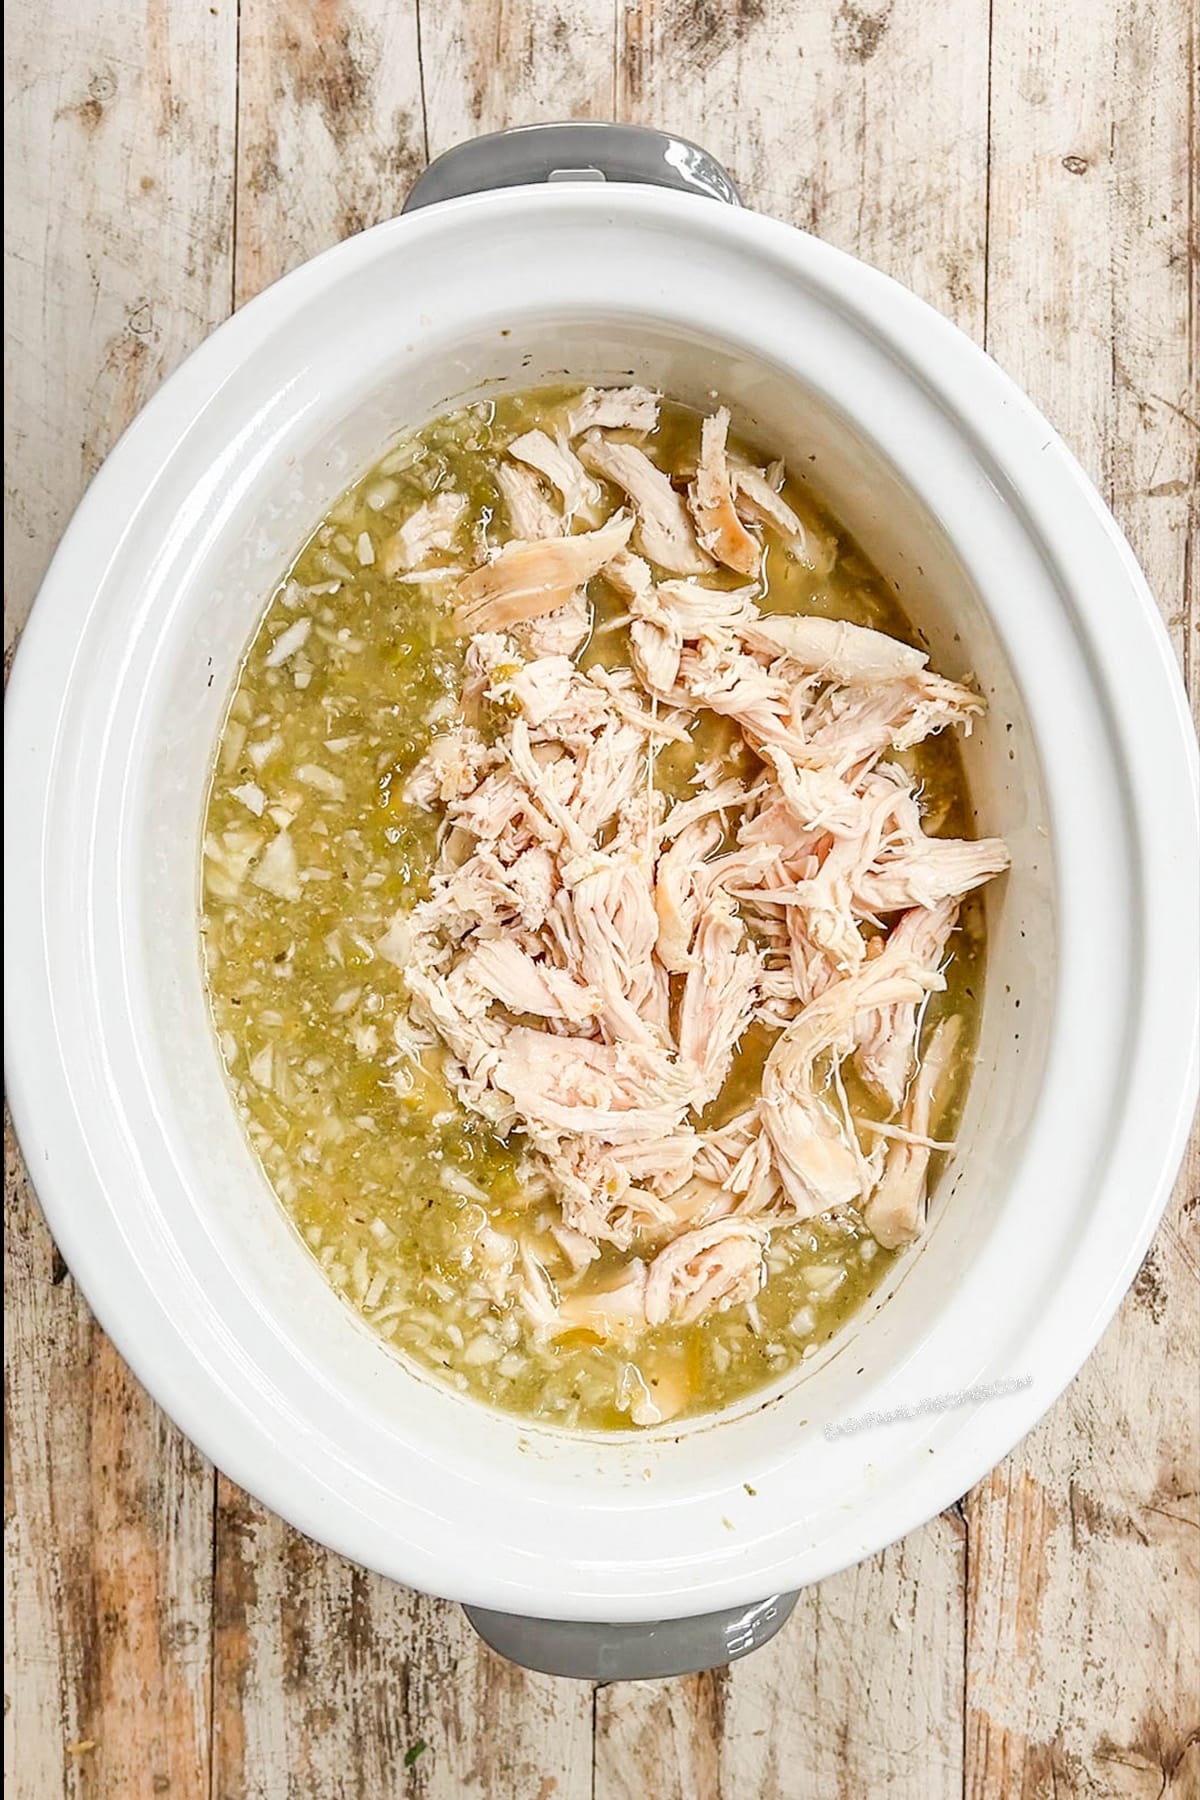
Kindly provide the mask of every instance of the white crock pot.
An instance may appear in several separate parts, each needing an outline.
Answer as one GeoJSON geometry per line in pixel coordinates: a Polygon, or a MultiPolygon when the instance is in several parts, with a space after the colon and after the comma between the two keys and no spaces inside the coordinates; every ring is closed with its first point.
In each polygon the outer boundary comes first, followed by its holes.
{"type": "MultiPolygon", "coordinates": [[[[1080,1367],[1145,1254],[1180,1157],[1196,1086],[1198,861],[1195,748],[1171,651],[1142,576],[1108,511],[1054,432],[997,367],[946,321],[883,275],[799,231],[728,204],[645,186],[553,183],[449,200],[348,240],[281,281],[218,330],[152,400],[96,477],[53,562],[17,659],[7,706],[7,1069],[12,1110],[33,1179],[59,1246],[104,1326],[155,1397],[217,1465],[297,1526],[372,1569],[476,1608],[527,1618],[633,1625],[722,1613],[722,1635],[633,1666],[675,1668],[747,1647],[756,1637],[757,1603],[823,1577],[908,1532],[966,1491],[1026,1432],[1080,1367]],[[890,1285],[803,1375],[719,1418],[619,1439],[574,1438],[492,1413],[415,1375],[338,1301],[268,1191],[230,1106],[205,1006],[197,944],[198,833],[211,753],[239,661],[273,584],[313,524],[394,433],[468,397],[564,378],[644,381],[700,405],[719,392],[751,435],[784,454],[886,571],[946,674],[976,676],[991,710],[966,747],[980,827],[1008,838],[1014,868],[989,898],[990,956],[978,1076],[929,1232],[890,1285]],[[1005,1391],[948,1406],[961,1389],[999,1382],[1005,1391]],[[910,1414],[867,1429],[862,1415],[910,1414]]],[[[596,1654],[492,1631],[526,1660],[587,1672],[621,1672],[619,1649],[596,1654]]]]}

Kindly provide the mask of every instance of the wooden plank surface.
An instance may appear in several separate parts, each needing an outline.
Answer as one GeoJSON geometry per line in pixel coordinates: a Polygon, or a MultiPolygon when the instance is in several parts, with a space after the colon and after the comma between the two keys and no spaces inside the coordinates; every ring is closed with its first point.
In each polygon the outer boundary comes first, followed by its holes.
{"type": "Polygon", "coordinates": [[[231,280],[236,2],[190,6],[174,0],[99,0],[82,8],[56,0],[6,8],[5,651],[25,619],[46,564],[85,486],[116,439],[161,380],[228,312],[231,280]]]}
{"type": "Polygon", "coordinates": [[[614,0],[570,0],[570,4],[555,4],[553,0],[490,0],[484,5],[466,0],[423,0],[420,11],[428,154],[435,157],[465,138],[514,125],[567,118],[586,119],[614,117],[614,0]]]}
{"type": "MultiPolygon", "coordinates": [[[[1190,0],[962,0],[562,0],[222,0],[220,5],[52,0],[12,7],[9,33],[5,645],[11,647],[69,511],[112,440],[160,378],[227,310],[326,245],[395,211],[425,157],[472,133],[534,118],[613,116],[667,124],[703,141],[728,162],[749,200],[895,273],[990,347],[1047,411],[1108,495],[1149,574],[1190,676],[1197,669],[1197,294],[1189,179],[1197,49],[1190,0]]],[[[6,1770],[18,1800],[163,1794],[219,1800],[334,1800],[385,1795],[818,1800],[830,1796],[1189,1797],[1200,1794],[1197,1340],[1200,1315],[1195,1163],[1131,1295],[1087,1368],[1039,1430],[963,1504],[869,1563],[810,1590],[777,1643],[732,1671],[688,1680],[596,1689],[522,1674],[479,1647],[456,1609],[401,1590],[312,1545],[203,1465],[127,1374],[56,1258],[9,1135],[6,1139],[6,1770]]]]}
{"type": "Polygon", "coordinates": [[[680,1680],[606,1687],[596,1696],[596,1800],[696,1800],[700,1796],[755,1796],[762,1800],[885,1795],[926,1800],[962,1795],[964,1523],[954,1510],[875,1558],[803,1592],[791,1622],[773,1643],[733,1668],[680,1680]]]}
{"type": "MultiPolygon", "coordinates": [[[[231,278],[236,17],[233,5],[183,7],[164,0],[106,0],[102,6],[13,6],[6,15],[5,665],[48,559],[84,487],[119,434],[165,375],[228,312],[231,278]]],[[[170,1793],[177,1800],[209,1800],[210,1696],[212,1472],[151,1402],[91,1319],[42,1222],[6,1123],[5,1768],[20,1800],[60,1794],[126,1800],[170,1793]]]]}
{"type": "Polygon", "coordinates": [[[239,19],[235,304],[239,305],[293,267],[344,238],[394,214],[426,159],[416,8],[412,0],[398,0],[384,9],[372,4],[314,6],[303,0],[240,0],[239,19]]]}
{"type": "Polygon", "coordinates": [[[150,1401],[94,1322],[60,1260],[35,1207],[7,1121],[5,1134],[6,1334],[5,1549],[5,1769],[20,1796],[97,1795],[113,1800],[169,1793],[191,1800],[208,1800],[213,1515],[211,1470],[150,1401]]]}
{"type": "MultiPolygon", "coordinates": [[[[1154,1800],[1200,1794],[1200,1490],[1196,1364],[1200,1284],[1194,1162],[1131,1294],[1085,1370],[1042,1426],[969,1499],[967,1795],[1099,1794],[1154,1800]]],[[[1194,343],[1189,344],[1188,112],[1183,102],[1196,53],[1186,5],[1149,7],[1113,0],[1031,16],[1020,0],[994,0],[987,345],[1059,427],[1124,524],[1183,654],[1189,582],[1195,579],[1197,464],[1194,343]]]]}

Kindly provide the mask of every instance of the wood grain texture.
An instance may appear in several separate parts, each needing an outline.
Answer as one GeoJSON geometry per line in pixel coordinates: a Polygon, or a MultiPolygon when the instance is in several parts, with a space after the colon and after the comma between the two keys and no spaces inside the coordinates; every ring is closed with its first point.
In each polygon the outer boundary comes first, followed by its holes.
{"type": "Polygon", "coordinates": [[[792,1620],[776,1640],[741,1664],[683,1680],[607,1687],[598,1691],[596,1713],[596,1800],[704,1800],[751,1795],[760,1800],[861,1800],[874,1795],[925,1800],[962,1793],[962,1699],[964,1523],[953,1510],[883,1554],[803,1592],[792,1620]]]}
{"type": "MultiPolygon", "coordinates": [[[[1029,1440],[969,1498],[967,1794],[974,1800],[1001,1793],[1025,1800],[1099,1794],[1150,1800],[1200,1794],[1200,1399],[1196,1379],[1200,1263],[1195,1232],[1197,1172],[1193,1162],[1130,1296],[1078,1380],[1029,1440]]],[[[1092,8],[1029,12],[1013,0],[996,0],[993,16],[987,344],[1065,435],[1125,525],[1182,653],[1195,529],[1197,430],[1195,343],[1189,341],[1188,80],[1196,59],[1187,4],[1150,7],[1109,0],[1092,8]]]]}
{"type": "Polygon", "coordinates": [[[952,10],[908,0],[882,0],[878,5],[829,4],[829,0],[738,0],[728,5],[698,6],[691,0],[619,0],[618,105],[621,118],[669,126],[697,139],[728,164],[749,204],[817,234],[903,280],[976,337],[982,338],[987,144],[988,0],[964,0],[952,10]]]}
{"type": "Polygon", "coordinates": [[[21,1800],[63,1796],[131,1800],[171,1793],[180,1800],[208,1800],[212,1533],[212,1470],[148,1398],[89,1315],[40,1218],[7,1119],[5,1127],[5,1652],[6,1656],[5,1765],[21,1800]]]}
{"type": "MultiPolygon", "coordinates": [[[[8,44],[7,648],[68,513],[107,447],[160,378],[227,310],[324,246],[396,212],[424,158],[475,132],[540,118],[620,116],[683,130],[726,160],[749,201],[890,271],[983,340],[1045,409],[1104,488],[1147,571],[1189,676],[1200,673],[1195,199],[1196,33],[1190,0],[961,0],[388,0],[220,0],[218,5],[94,0],[83,15],[56,1],[13,7],[8,44]]],[[[217,1483],[125,1372],[57,1258],[6,1135],[6,1769],[18,1800],[164,1795],[210,1800],[593,1800],[875,1800],[1138,1800],[1200,1797],[1200,1400],[1200,1170],[1194,1162],[1134,1289],[1088,1367],[1037,1432],[962,1504],[880,1556],[809,1591],[772,1647],[723,1674],[592,1690],[512,1670],[479,1644],[456,1609],[397,1588],[307,1541],[223,1479],[217,1483]]]]}
{"type": "Polygon", "coordinates": [[[232,241],[233,114],[236,53],[236,0],[184,7],[169,0],[101,0],[82,8],[66,0],[6,8],[6,73],[5,648],[10,648],[69,515],[110,446],[160,381],[228,311],[232,241]]]}
{"type": "Polygon", "coordinates": [[[427,1800],[506,1800],[513,1795],[591,1800],[592,1702],[587,1686],[525,1674],[483,1648],[458,1607],[398,1588],[312,1543],[222,1479],[219,1488],[215,1605],[215,1694],[214,1800],[371,1800],[401,1794],[427,1800]]]}
{"type": "Polygon", "coordinates": [[[966,1795],[972,1800],[1002,1794],[1022,1800],[1101,1794],[1140,1800],[1191,1800],[1200,1790],[1200,1498],[1195,1381],[1197,1261],[1175,1226],[1200,1173],[1194,1162],[1182,1185],[1171,1224],[1164,1226],[1121,1313],[1075,1384],[1024,1445],[967,1499],[969,1542],[966,1795]]]}
{"type": "Polygon", "coordinates": [[[388,6],[344,4],[339,0],[241,0],[239,42],[236,271],[235,299],[239,305],[293,267],[340,240],[396,214],[425,159],[416,0],[397,0],[388,6]]]}
{"type": "Polygon", "coordinates": [[[421,7],[421,42],[427,113],[428,148],[431,158],[473,135],[517,125],[563,119],[614,117],[614,0],[571,0],[568,5],[549,0],[489,0],[483,5],[466,0],[423,0],[421,7]]]}
{"type": "MultiPolygon", "coordinates": [[[[5,664],[66,519],[107,450],[160,380],[226,313],[230,297],[236,19],[232,4],[181,8],[160,0],[112,0],[84,9],[56,1],[8,10],[6,44],[5,664]]],[[[212,1471],[155,1408],[92,1320],[48,1236],[6,1124],[5,1765],[20,1800],[66,1795],[115,1800],[169,1793],[181,1800],[208,1800],[212,1528],[212,1471]]]]}

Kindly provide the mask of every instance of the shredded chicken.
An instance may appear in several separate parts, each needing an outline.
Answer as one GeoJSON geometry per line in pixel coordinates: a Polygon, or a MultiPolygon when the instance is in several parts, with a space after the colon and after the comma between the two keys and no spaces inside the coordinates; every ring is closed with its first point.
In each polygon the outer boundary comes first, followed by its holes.
{"type": "Polygon", "coordinates": [[[512,540],[502,547],[493,561],[485,564],[459,584],[455,622],[464,635],[505,629],[519,622],[539,618],[567,604],[575,594],[627,542],[634,520],[622,513],[594,532],[539,541],[512,540]]]}
{"type": "Polygon", "coordinates": [[[539,617],[521,621],[512,628],[514,637],[525,652],[533,657],[555,655],[574,656],[590,635],[591,615],[585,592],[580,587],[562,605],[539,617]]]}
{"type": "Polygon", "coordinates": [[[765,650],[769,656],[784,655],[807,673],[848,686],[916,675],[929,661],[925,654],[881,633],[840,620],[793,616],[759,620],[745,638],[752,648],[765,650]]]}
{"type": "Polygon", "coordinates": [[[736,1047],[752,1015],[757,996],[760,959],[755,949],[744,947],[745,931],[732,900],[718,887],[710,893],[698,923],[690,965],[686,975],[680,1007],[678,1037],[680,1056],[698,1072],[698,1093],[702,1106],[715,1099],[724,1085],[736,1047]]]}
{"type": "Polygon", "coordinates": [[[882,1175],[864,1207],[864,1221],[884,1248],[896,1248],[917,1236],[923,1222],[927,1200],[926,1184],[931,1148],[918,1140],[928,1138],[959,1034],[960,1019],[952,1014],[934,1030],[902,1113],[902,1125],[916,1141],[906,1141],[898,1136],[888,1149],[882,1175]]]}
{"type": "Polygon", "coordinates": [[[633,386],[625,388],[587,389],[568,420],[571,436],[577,436],[592,428],[625,429],[646,433],[657,428],[659,395],[643,387],[633,386]]]}
{"type": "MultiPolygon", "coordinates": [[[[478,1249],[489,1292],[516,1306],[544,1342],[575,1330],[623,1340],[752,1301],[765,1279],[772,1232],[814,1215],[853,1212],[889,1248],[921,1230],[935,1125],[961,1043],[955,1014],[922,1034],[926,998],[941,991],[962,896],[1008,866],[1004,843],[931,836],[902,753],[941,729],[968,727],[983,705],[973,690],[930,672],[925,653],[889,635],[825,616],[765,615],[759,603],[764,529],[815,571],[829,570],[837,543],[808,528],[781,493],[783,469],[763,473],[729,454],[727,410],[705,421],[689,496],[638,446],[603,433],[655,431],[658,396],[632,388],[588,391],[568,421],[572,443],[535,429],[514,440],[496,474],[514,536],[457,583],[454,625],[467,638],[462,717],[446,724],[407,781],[405,798],[439,814],[440,848],[430,894],[390,927],[382,953],[404,972],[413,1040],[440,1044],[443,1076],[466,1107],[525,1139],[557,1207],[552,1228],[478,1249]],[[738,740],[737,764],[710,757],[683,788],[660,781],[660,758],[714,714],[738,740]],[[775,1033],[754,1100],[716,1128],[707,1123],[751,1023],[775,1033]],[[625,631],[626,666],[581,668],[574,657],[592,628],[588,583],[597,575],[629,610],[599,629],[625,631]],[[840,1075],[847,1058],[892,1119],[856,1123],[840,1075]],[[615,486],[633,507],[604,518],[615,486]],[[726,569],[755,580],[732,587],[726,569]]],[[[388,554],[398,569],[450,544],[461,518],[443,495],[415,513],[388,554]]],[[[619,1403],[640,1423],[668,1417],[684,1404],[669,1366],[647,1386],[645,1368],[629,1362],[619,1403]]],[[[285,830],[262,859],[266,874],[292,891],[285,830]]]]}
{"type": "Polygon", "coordinates": [[[503,499],[512,533],[518,539],[535,540],[553,537],[564,533],[565,521],[547,496],[534,470],[519,463],[505,461],[496,467],[496,481],[503,499]]]}
{"type": "MultiPolygon", "coordinates": [[[[918,1033],[918,1006],[911,1002],[872,1008],[857,1021],[855,1060],[863,1079],[887,1100],[893,1110],[900,1106],[910,1074],[918,1033]]],[[[938,971],[959,910],[957,899],[944,900],[932,908],[916,907],[902,915],[892,930],[890,941],[913,956],[929,973],[938,971]]]]}
{"type": "Polygon", "coordinates": [[[566,443],[555,441],[543,430],[532,430],[512,440],[508,448],[509,455],[543,476],[561,495],[564,510],[567,515],[591,517],[600,499],[598,483],[589,478],[578,458],[566,443]]]}
{"type": "Polygon", "coordinates": [[[744,520],[765,524],[775,529],[791,554],[817,574],[828,574],[836,558],[836,542],[809,529],[778,492],[763,472],[754,468],[738,467],[732,471],[731,480],[736,510],[744,520]]]}
{"type": "Polygon", "coordinates": [[[382,566],[384,574],[390,577],[401,571],[412,571],[422,564],[431,552],[451,548],[467,506],[466,496],[451,490],[443,490],[434,497],[420,505],[383,547],[382,566]]]}
{"type": "Polygon", "coordinates": [[[635,445],[606,440],[597,433],[589,433],[580,448],[580,459],[586,468],[621,489],[627,495],[637,514],[635,538],[638,549],[653,563],[669,571],[687,575],[711,569],[713,560],[699,545],[685,504],[668,477],[635,445]]]}
{"type": "Polygon", "coordinates": [[[719,845],[722,834],[720,826],[711,816],[683,826],[674,837],[674,841],[658,858],[655,878],[654,899],[658,928],[655,950],[662,967],[670,974],[685,974],[691,966],[691,945],[699,909],[696,881],[704,859],[719,845]]]}
{"type": "Polygon", "coordinates": [[[782,1187],[798,1218],[859,1202],[873,1184],[864,1155],[828,1099],[818,1092],[814,1064],[825,1051],[843,1056],[852,1046],[854,1022],[868,1008],[913,1003],[942,982],[901,948],[891,946],[856,972],[836,982],[808,1004],[777,1040],[764,1067],[762,1098],[763,1121],[773,1149],[782,1187]]]}
{"type": "Polygon", "coordinates": [[[725,448],[731,416],[724,407],[703,422],[699,463],[696,476],[689,491],[689,500],[701,545],[718,561],[743,574],[751,575],[757,572],[761,558],[761,545],[745,527],[735,508],[725,448]]]}
{"type": "Polygon", "coordinates": [[[737,1302],[750,1299],[760,1288],[765,1273],[763,1255],[767,1234],[760,1226],[732,1217],[683,1233],[657,1255],[647,1274],[644,1302],[646,1320],[649,1325],[688,1324],[712,1311],[725,1310],[737,1302]]]}

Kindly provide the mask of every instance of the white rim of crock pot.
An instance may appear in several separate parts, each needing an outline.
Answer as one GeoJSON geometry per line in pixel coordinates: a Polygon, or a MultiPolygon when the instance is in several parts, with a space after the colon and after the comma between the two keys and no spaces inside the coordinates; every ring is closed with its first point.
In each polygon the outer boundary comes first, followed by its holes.
{"type": "Polygon", "coordinates": [[[1105,606],[1073,613],[1120,755],[1131,828],[1140,853],[1135,885],[1141,928],[1126,1102],[1113,1127],[1111,1167],[1139,1166],[1138,1189],[1113,1232],[1101,1210],[1063,1274],[1058,1310],[1029,1340],[1036,1376],[1027,1389],[958,1429],[900,1493],[880,1496],[809,1550],[763,1538],[755,1555],[701,1579],[692,1567],[651,1578],[644,1564],[614,1562],[606,1616],[614,1620],[697,1613],[817,1579],[906,1534],[959,1496],[1012,1448],[1074,1376],[1110,1318],[1143,1257],[1171,1187],[1196,1099],[1198,975],[1193,872],[1200,861],[1195,745],[1172,652],[1150,592],[1117,525],[1071,454],[1011,381],[955,327],[886,276],[775,220],[654,189],[527,189],[465,199],[383,225],[316,258],[242,310],[210,337],[148,403],[91,485],[52,563],[14,668],[6,712],[6,1071],[14,1120],[51,1229],[99,1320],[156,1399],[216,1464],[310,1535],[399,1579],[479,1605],[560,1617],[592,1618],[600,1611],[594,1581],[572,1588],[570,1568],[506,1568],[498,1544],[470,1571],[412,1535],[399,1542],[348,1495],[315,1486],[264,1389],[229,1405],[242,1367],[216,1316],[192,1339],[148,1280],[114,1203],[107,1221],[79,1199],[104,1188],[62,1066],[44,921],[50,795],[60,720],[76,674],[76,652],[97,582],[142,502],[124,483],[126,466],[162,461],[212,397],[289,314],[378,255],[397,235],[453,230],[472,208],[587,210],[686,228],[688,237],[729,240],[775,262],[848,314],[918,380],[974,446],[981,466],[1011,497],[1068,594],[1072,531],[1088,533],[1093,575],[1102,564],[1105,606]]]}

